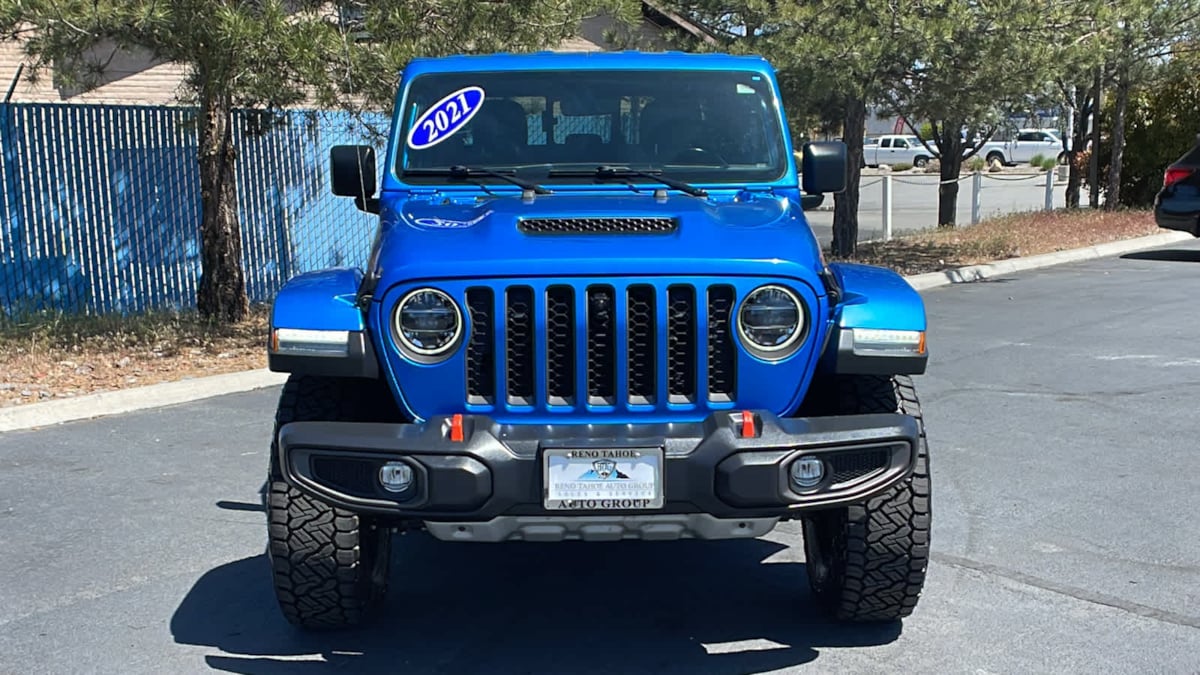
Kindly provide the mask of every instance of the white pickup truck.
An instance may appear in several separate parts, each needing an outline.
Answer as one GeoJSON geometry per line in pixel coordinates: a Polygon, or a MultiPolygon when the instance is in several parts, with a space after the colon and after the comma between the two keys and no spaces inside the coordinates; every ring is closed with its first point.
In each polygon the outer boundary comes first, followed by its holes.
{"type": "Polygon", "coordinates": [[[933,158],[933,154],[925,147],[916,135],[883,135],[876,138],[867,139],[863,147],[864,165],[874,168],[883,165],[893,165],[901,163],[906,163],[916,167],[923,167],[933,158]]]}
{"type": "Polygon", "coordinates": [[[1060,132],[1054,129],[1020,129],[1012,141],[990,141],[984,144],[977,154],[985,158],[989,164],[1011,165],[1030,162],[1035,155],[1058,158],[1059,164],[1065,160],[1065,151],[1060,132]]]}

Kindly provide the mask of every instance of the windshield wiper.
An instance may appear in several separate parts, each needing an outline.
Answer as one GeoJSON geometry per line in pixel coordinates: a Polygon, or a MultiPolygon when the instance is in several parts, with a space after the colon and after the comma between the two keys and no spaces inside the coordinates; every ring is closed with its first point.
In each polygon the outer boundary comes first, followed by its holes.
{"type": "Polygon", "coordinates": [[[702,197],[707,195],[706,191],[682,181],[665,176],[661,170],[638,170],[627,167],[615,166],[601,166],[594,170],[552,170],[548,172],[548,176],[555,177],[592,177],[599,180],[620,180],[635,177],[643,178],[655,181],[693,196],[702,197]]]}
{"type": "Polygon", "coordinates": [[[552,191],[533,182],[516,177],[514,170],[504,171],[483,167],[455,165],[447,168],[412,168],[403,170],[403,175],[426,176],[444,176],[459,179],[468,179],[472,177],[485,176],[497,178],[508,182],[521,188],[541,195],[552,194],[552,191]]]}

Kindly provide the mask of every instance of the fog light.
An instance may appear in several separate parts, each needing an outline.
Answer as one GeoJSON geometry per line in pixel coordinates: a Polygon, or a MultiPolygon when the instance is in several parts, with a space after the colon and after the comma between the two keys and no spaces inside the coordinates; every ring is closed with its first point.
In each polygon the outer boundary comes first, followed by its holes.
{"type": "Polygon", "coordinates": [[[792,463],[790,472],[792,485],[801,489],[808,489],[816,486],[824,479],[824,464],[820,459],[813,457],[801,457],[792,463]]]}
{"type": "Polygon", "coordinates": [[[403,492],[411,487],[413,480],[413,470],[409,465],[401,462],[387,462],[381,468],[379,474],[379,480],[384,489],[393,492],[403,492]]]}

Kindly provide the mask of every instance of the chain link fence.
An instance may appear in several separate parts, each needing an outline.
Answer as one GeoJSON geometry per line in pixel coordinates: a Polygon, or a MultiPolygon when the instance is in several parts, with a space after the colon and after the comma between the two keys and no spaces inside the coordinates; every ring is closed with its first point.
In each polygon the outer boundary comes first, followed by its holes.
{"type": "MultiPolygon", "coordinates": [[[[46,310],[74,313],[132,312],[193,307],[200,274],[201,200],[196,126],[197,109],[172,106],[124,106],[81,104],[0,104],[0,315],[11,317],[46,310]]],[[[269,301],[288,278],[306,271],[365,262],[376,223],[375,217],[356,210],[351,201],[331,195],[328,172],[328,148],[340,144],[373,144],[382,160],[389,120],[384,116],[297,110],[276,115],[243,111],[234,115],[235,166],[244,269],[251,302],[269,301]]],[[[604,136],[608,125],[599,119],[556,116],[555,135],[559,143],[576,134],[604,136]]],[[[528,143],[546,143],[541,114],[527,115],[528,143]]]]}
{"type": "MultiPolygon", "coordinates": [[[[0,311],[9,316],[47,310],[75,313],[131,312],[193,306],[200,272],[201,201],[195,109],[176,107],[51,104],[7,104],[0,107],[0,311]]],[[[383,147],[376,129],[386,129],[387,120],[324,112],[296,111],[268,117],[248,111],[235,114],[236,180],[247,289],[252,301],[266,301],[294,274],[333,265],[358,264],[366,258],[375,220],[330,193],[327,168],[329,147],[341,143],[368,143],[383,147]]]]}

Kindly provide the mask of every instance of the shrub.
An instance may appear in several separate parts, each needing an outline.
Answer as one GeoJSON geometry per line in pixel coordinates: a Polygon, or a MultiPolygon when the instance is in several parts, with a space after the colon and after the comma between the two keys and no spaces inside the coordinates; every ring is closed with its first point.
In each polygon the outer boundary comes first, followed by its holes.
{"type": "Polygon", "coordinates": [[[913,168],[912,164],[902,162],[891,165],[892,171],[897,172],[907,171],[913,168]]]}
{"type": "Polygon", "coordinates": [[[966,166],[967,169],[972,172],[979,172],[986,168],[986,162],[984,158],[977,155],[972,157],[967,161],[966,166]]]}
{"type": "Polygon", "coordinates": [[[1056,169],[1058,165],[1058,161],[1057,157],[1046,157],[1041,161],[1040,168],[1046,171],[1052,171],[1056,169]]]}
{"type": "Polygon", "coordinates": [[[1046,158],[1044,154],[1038,153],[1033,156],[1030,161],[1031,166],[1036,167],[1041,167],[1044,163],[1046,158]]]}

